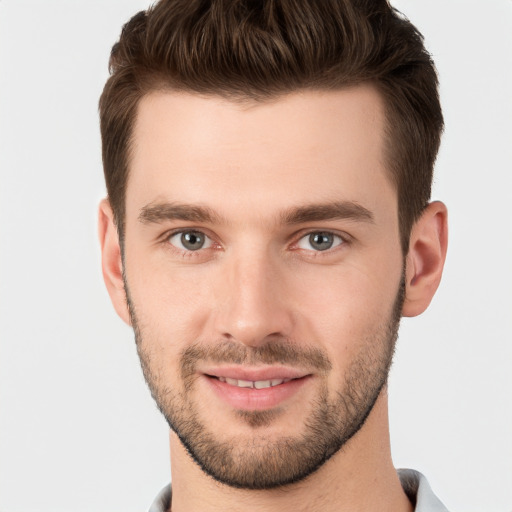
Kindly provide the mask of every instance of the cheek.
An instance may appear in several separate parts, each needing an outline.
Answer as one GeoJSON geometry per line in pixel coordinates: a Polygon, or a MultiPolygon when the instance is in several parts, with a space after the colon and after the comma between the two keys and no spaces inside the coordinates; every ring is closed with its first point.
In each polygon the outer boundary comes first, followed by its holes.
{"type": "Polygon", "coordinates": [[[301,297],[300,308],[302,321],[301,330],[309,333],[308,338],[300,337],[307,342],[309,337],[313,343],[319,343],[329,356],[333,365],[333,374],[343,374],[350,363],[360,352],[375,340],[386,338],[387,330],[393,316],[396,297],[399,290],[401,275],[401,265],[380,266],[371,272],[366,268],[348,268],[330,269],[321,280],[318,273],[301,272],[300,292],[295,292],[301,297]]]}
{"type": "Polygon", "coordinates": [[[201,337],[201,331],[208,314],[208,309],[204,304],[211,304],[211,287],[208,280],[208,273],[192,266],[182,266],[178,268],[163,261],[161,256],[141,253],[134,250],[126,260],[126,276],[130,297],[134,307],[137,320],[145,345],[151,344],[151,351],[159,351],[164,358],[167,352],[174,359],[186,344],[201,337]]]}

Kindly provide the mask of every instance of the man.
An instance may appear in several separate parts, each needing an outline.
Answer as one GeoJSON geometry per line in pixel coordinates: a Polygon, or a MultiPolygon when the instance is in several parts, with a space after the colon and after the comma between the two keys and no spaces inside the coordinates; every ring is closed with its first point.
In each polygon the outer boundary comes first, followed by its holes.
{"type": "Polygon", "coordinates": [[[395,471],[390,456],[386,385],[401,316],[417,316],[427,308],[440,282],[447,247],[447,212],[442,202],[429,203],[432,172],[443,126],[435,69],[416,29],[384,1],[230,0],[164,0],[129,20],[111,54],[111,74],[99,103],[108,198],[101,203],[99,224],[105,282],[117,313],[134,328],[142,369],[153,396],[170,426],[172,489],[166,487],[150,509],[179,511],[252,510],[371,510],[416,511],[444,510],[423,476],[410,470],[395,471]]]}

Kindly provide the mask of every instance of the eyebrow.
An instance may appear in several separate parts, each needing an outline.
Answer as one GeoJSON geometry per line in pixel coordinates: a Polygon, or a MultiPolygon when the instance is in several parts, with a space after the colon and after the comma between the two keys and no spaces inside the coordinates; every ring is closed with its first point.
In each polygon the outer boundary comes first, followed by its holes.
{"type": "Polygon", "coordinates": [[[144,224],[157,223],[168,220],[180,220],[205,223],[212,223],[219,222],[220,218],[212,209],[202,206],[177,203],[157,203],[147,205],[142,208],[139,215],[139,221],[144,224]]]}
{"type": "Polygon", "coordinates": [[[356,221],[360,221],[374,223],[374,217],[371,211],[355,202],[349,201],[340,201],[338,202],[324,203],[307,205],[296,208],[292,208],[282,214],[282,221],[286,224],[297,224],[318,221],[341,220],[347,219],[356,221]]]}
{"type": "MultiPolygon", "coordinates": [[[[347,219],[357,221],[374,223],[374,217],[371,211],[355,202],[349,201],[340,201],[327,203],[312,204],[299,207],[293,207],[283,212],[280,216],[281,223],[291,225],[318,221],[341,220],[347,219]]],[[[139,221],[144,224],[157,223],[165,221],[179,220],[203,223],[225,223],[226,221],[212,209],[204,206],[179,203],[150,203],[142,208],[139,215],[139,221]]]]}

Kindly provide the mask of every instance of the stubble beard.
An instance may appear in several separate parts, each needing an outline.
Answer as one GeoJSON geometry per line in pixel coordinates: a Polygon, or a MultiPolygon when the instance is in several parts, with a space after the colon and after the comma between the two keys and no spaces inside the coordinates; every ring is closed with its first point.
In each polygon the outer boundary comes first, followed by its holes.
{"type": "Polygon", "coordinates": [[[232,437],[225,442],[216,436],[215,425],[208,424],[199,417],[199,406],[192,396],[198,361],[244,364],[298,364],[306,361],[321,373],[328,373],[331,363],[325,354],[317,348],[304,348],[287,340],[276,339],[256,348],[226,341],[208,345],[197,343],[186,348],[180,355],[181,391],[173,388],[165,383],[150,351],[146,347],[147,341],[144,337],[125,281],[129,309],[144,377],[159,409],[192,458],[204,472],[218,481],[231,487],[249,489],[270,489],[299,482],[314,472],[343,447],[363,426],[387,381],[396,343],[404,298],[405,280],[403,275],[389,321],[361,343],[359,351],[351,362],[344,377],[343,385],[331,399],[324,379],[312,406],[301,435],[269,439],[262,428],[272,423],[281,410],[251,411],[237,411],[238,418],[254,429],[254,436],[232,437]]]}

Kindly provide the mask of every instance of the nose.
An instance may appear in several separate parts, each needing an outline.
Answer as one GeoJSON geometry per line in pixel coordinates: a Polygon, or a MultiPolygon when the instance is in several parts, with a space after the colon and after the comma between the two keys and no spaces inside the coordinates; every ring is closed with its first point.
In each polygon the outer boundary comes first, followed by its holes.
{"type": "Polygon", "coordinates": [[[291,338],[293,326],[293,312],[288,297],[286,281],[286,270],[281,262],[273,260],[269,255],[250,256],[234,255],[223,264],[223,271],[219,274],[220,280],[217,287],[215,311],[215,327],[216,335],[222,338],[241,343],[247,346],[256,347],[264,344],[272,337],[291,338]]]}

